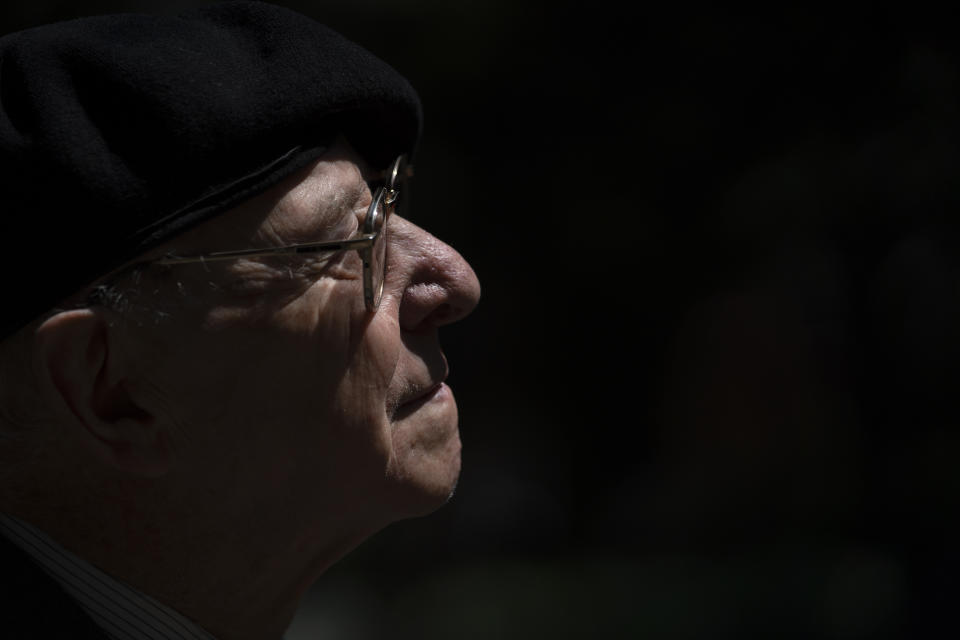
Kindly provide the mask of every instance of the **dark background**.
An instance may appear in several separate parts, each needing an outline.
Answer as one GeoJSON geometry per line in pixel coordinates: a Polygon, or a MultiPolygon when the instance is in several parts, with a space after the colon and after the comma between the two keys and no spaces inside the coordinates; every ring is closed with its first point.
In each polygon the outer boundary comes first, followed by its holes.
{"type": "MultiPolygon", "coordinates": [[[[412,218],[461,250],[480,275],[485,297],[473,317],[444,332],[465,447],[462,481],[453,502],[432,517],[393,525],[330,571],[309,595],[288,638],[751,638],[956,638],[960,556],[955,546],[960,488],[957,396],[960,316],[958,62],[953,21],[914,9],[821,12],[780,7],[764,14],[659,8],[627,13],[606,1],[578,4],[420,0],[277,2],[317,18],[389,61],[418,87],[427,111],[412,218]]],[[[0,6],[3,32],[64,18],[119,10],[170,12],[202,2],[38,1],[0,6]]]]}

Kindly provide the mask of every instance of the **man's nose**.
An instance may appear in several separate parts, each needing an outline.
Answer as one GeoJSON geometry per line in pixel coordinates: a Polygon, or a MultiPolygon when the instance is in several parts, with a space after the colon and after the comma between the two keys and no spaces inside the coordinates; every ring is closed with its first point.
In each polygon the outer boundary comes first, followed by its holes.
{"type": "Polygon", "coordinates": [[[476,306],[480,297],[480,284],[474,271],[462,256],[453,248],[412,223],[397,215],[390,219],[389,230],[392,237],[388,251],[394,251],[393,255],[388,256],[388,269],[396,268],[396,275],[402,277],[404,282],[399,311],[400,327],[406,331],[417,331],[437,327],[454,322],[468,315],[476,306]]]}

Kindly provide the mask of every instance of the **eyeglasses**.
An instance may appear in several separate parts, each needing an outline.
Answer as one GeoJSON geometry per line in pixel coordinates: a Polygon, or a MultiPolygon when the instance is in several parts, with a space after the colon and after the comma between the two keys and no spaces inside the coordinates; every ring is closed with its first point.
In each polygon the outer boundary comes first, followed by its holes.
{"type": "Polygon", "coordinates": [[[247,257],[260,257],[288,255],[329,253],[331,256],[344,251],[357,250],[362,260],[363,266],[364,299],[367,310],[372,313],[376,311],[381,301],[386,270],[387,254],[387,224],[391,215],[395,212],[400,194],[407,180],[413,173],[405,155],[401,155],[391,164],[390,168],[376,176],[383,184],[376,189],[362,228],[354,238],[338,241],[304,243],[264,249],[252,249],[224,251],[192,256],[167,255],[150,263],[154,265],[178,265],[228,260],[247,257]]]}

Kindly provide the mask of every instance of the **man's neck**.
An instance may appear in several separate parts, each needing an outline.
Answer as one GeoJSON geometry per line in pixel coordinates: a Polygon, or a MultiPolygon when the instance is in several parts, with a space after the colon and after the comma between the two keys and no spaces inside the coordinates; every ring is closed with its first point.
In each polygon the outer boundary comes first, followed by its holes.
{"type": "Polygon", "coordinates": [[[112,496],[97,509],[87,503],[83,507],[38,511],[12,508],[7,512],[34,525],[68,550],[107,573],[186,616],[222,640],[279,640],[296,612],[302,594],[327,568],[369,536],[373,531],[351,532],[294,539],[282,537],[283,527],[270,527],[269,517],[260,522],[217,522],[212,513],[207,517],[171,512],[160,518],[163,509],[146,509],[112,496]]]}

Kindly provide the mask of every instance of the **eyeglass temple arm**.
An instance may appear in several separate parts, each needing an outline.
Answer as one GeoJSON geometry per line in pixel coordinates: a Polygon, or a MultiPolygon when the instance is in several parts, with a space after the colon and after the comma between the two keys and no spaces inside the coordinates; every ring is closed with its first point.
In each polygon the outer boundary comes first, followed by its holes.
{"type": "Polygon", "coordinates": [[[254,249],[212,253],[198,256],[186,256],[168,255],[153,261],[152,264],[161,265],[175,265],[230,260],[245,257],[263,257],[277,255],[288,255],[318,253],[335,253],[360,248],[372,246],[375,236],[370,234],[341,241],[318,243],[307,243],[267,249],[254,249]]]}

